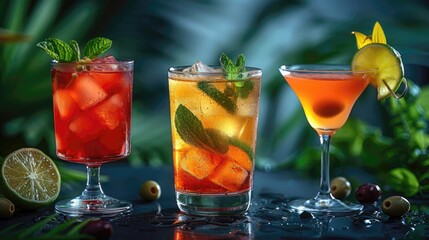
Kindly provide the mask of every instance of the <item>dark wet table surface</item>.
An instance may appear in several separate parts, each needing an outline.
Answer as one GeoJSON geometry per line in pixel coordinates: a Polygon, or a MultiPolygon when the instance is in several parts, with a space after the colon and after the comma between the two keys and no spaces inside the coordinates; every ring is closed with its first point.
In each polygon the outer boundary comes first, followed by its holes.
{"type": "MultiPolygon", "coordinates": [[[[127,215],[109,219],[113,227],[113,233],[110,239],[173,239],[177,240],[188,239],[312,239],[316,238],[329,239],[429,239],[429,199],[416,201],[411,200],[412,210],[405,217],[398,219],[390,219],[380,211],[379,207],[375,205],[365,206],[364,211],[359,215],[343,217],[326,216],[311,218],[303,218],[299,214],[290,212],[286,207],[286,203],[292,198],[309,198],[314,196],[318,189],[318,181],[314,179],[305,179],[290,171],[271,172],[255,171],[254,186],[251,209],[247,213],[239,216],[223,217],[200,217],[190,216],[180,213],[175,202],[173,171],[170,166],[156,168],[150,167],[133,168],[125,164],[109,163],[101,167],[101,174],[108,177],[109,181],[101,183],[105,193],[118,199],[131,201],[133,205],[133,211],[127,215]],[[141,201],[139,195],[139,187],[145,180],[156,180],[162,188],[162,196],[158,201],[147,203],[141,201]]],[[[8,226],[19,223],[23,226],[30,226],[46,216],[55,213],[52,206],[34,211],[18,211],[10,219],[0,219],[0,231],[8,226]]],[[[84,188],[84,181],[71,184],[64,184],[59,198],[70,198],[78,195],[84,188]]],[[[71,163],[71,167],[85,170],[84,166],[71,163]]]]}

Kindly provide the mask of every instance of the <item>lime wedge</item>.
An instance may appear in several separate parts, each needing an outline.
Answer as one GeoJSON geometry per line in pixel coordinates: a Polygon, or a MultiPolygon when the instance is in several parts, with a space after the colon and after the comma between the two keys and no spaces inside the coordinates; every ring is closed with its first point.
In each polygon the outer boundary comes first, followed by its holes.
{"type": "Polygon", "coordinates": [[[38,149],[30,148],[22,148],[10,154],[1,162],[1,169],[0,188],[1,192],[17,206],[23,209],[35,209],[39,207],[46,206],[55,201],[59,194],[61,185],[61,180],[59,172],[54,162],[46,155],[38,149]]]}
{"type": "Polygon", "coordinates": [[[392,47],[386,44],[376,43],[371,43],[363,47],[354,55],[351,66],[352,70],[368,70],[372,69],[376,72],[374,76],[371,80],[371,84],[378,90],[378,99],[383,99],[391,94],[388,87],[394,92],[398,89],[402,81],[404,73],[404,69],[401,57],[398,51],[397,51],[392,47]]]}

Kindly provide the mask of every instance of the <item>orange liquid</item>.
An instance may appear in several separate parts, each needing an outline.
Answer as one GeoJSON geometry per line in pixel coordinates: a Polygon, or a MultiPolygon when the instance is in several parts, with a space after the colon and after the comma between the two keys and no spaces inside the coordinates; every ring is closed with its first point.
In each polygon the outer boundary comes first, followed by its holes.
{"type": "Polygon", "coordinates": [[[332,132],[342,127],[346,121],[356,100],[365,89],[369,82],[369,78],[362,74],[351,75],[335,74],[323,74],[323,76],[319,74],[301,74],[298,76],[293,74],[285,76],[285,79],[297,95],[303,108],[308,121],[313,128],[319,132],[332,132]]]}
{"type": "Polygon", "coordinates": [[[57,156],[64,160],[86,164],[90,166],[97,166],[105,162],[117,160],[122,158],[128,155],[130,150],[130,127],[132,84],[132,72],[101,72],[87,71],[77,72],[73,69],[66,70],[56,69],[55,66],[52,70],[53,90],[53,103],[54,121],[57,156]]]}
{"type": "MultiPolygon", "coordinates": [[[[229,144],[227,153],[221,153],[193,146],[182,139],[177,130],[175,124],[174,119],[178,106],[182,105],[191,111],[202,124],[205,129],[215,129],[224,135],[238,140],[249,147],[254,154],[256,142],[257,120],[260,80],[251,79],[254,85],[253,90],[246,99],[237,98],[237,109],[236,113],[230,113],[200,90],[197,86],[198,81],[187,79],[174,79],[170,78],[169,81],[171,122],[172,130],[173,157],[176,191],[184,193],[209,194],[220,194],[241,192],[250,190],[252,181],[254,164],[253,154],[252,158],[242,150],[234,145],[229,144]]],[[[223,92],[227,86],[228,81],[222,80],[209,83],[219,91],[223,92]]]]}

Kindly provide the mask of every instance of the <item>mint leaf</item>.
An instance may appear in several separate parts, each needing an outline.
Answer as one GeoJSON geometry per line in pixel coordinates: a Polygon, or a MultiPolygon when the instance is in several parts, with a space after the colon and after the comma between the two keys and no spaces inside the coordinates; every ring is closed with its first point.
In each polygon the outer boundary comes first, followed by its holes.
{"type": "Polygon", "coordinates": [[[89,58],[92,59],[96,58],[99,55],[107,51],[111,47],[112,43],[113,42],[109,39],[101,37],[97,37],[97,38],[92,39],[85,45],[84,50],[84,56],[89,58]]]}
{"type": "MultiPolygon", "coordinates": [[[[59,39],[53,38],[49,38],[44,41],[37,43],[36,46],[41,48],[52,58],[60,62],[66,62],[79,61],[81,56],[80,57],[80,53],[79,44],[74,40],[70,40],[70,45],[63,41],[59,39]]],[[[84,52],[84,56],[93,59],[99,55],[110,49],[113,42],[109,39],[101,37],[96,38],[92,39],[85,45],[84,52]]]]}
{"type": "Polygon", "coordinates": [[[207,142],[207,138],[204,127],[199,119],[188,109],[184,105],[179,105],[176,110],[175,117],[175,121],[176,129],[181,139],[190,144],[197,147],[204,148],[205,142],[207,142]]]}
{"type": "Polygon", "coordinates": [[[56,51],[51,43],[47,41],[43,41],[38,43],[37,42],[36,46],[42,48],[49,56],[55,60],[59,61],[59,55],[56,51]]]}
{"type": "MultiPolygon", "coordinates": [[[[235,64],[226,54],[222,53],[219,60],[227,79],[230,80],[240,80],[244,78],[243,74],[246,70],[245,65],[245,59],[244,54],[240,54],[236,60],[235,64]]],[[[247,98],[247,97],[253,88],[253,83],[249,80],[245,80],[243,81],[239,81],[235,82],[235,86],[238,87],[236,91],[237,91],[237,96],[241,97],[242,98],[247,98]]]]}
{"type": "Polygon", "coordinates": [[[237,59],[236,61],[235,68],[236,66],[236,71],[240,73],[245,71],[245,59],[244,54],[240,54],[237,59]]]}
{"type": "Polygon", "coordinates": [[[49,38],[44,41],[37,43],[36,46],[41,48],[52,58],[57,61],[62,62],[67,62],[76,61],[77,59],[76,49],[73,48],[65,42],[59,39],[53,38],[49,38]]]}
{"type": "Polygon", "coordinates": [[[65,42],[59,39],[53,38],[49,38],[45,40],[50,43],[52,47],[54,52],[58,55],[58,59],[57,60],[61,62],[70,62],[74,60],[74,56],[75,54],[73,48],[65,42]]]}
{"type": "Polygon", "coordinates": [[[80,51],[78,42],[74,40],[71,40],[70,43],[70,45],[74,51],[74,61],[78,61],[80,58],[80,51]]]}
{"type": "Polygon", "coordinates": [[[236,90],[237,96],[243,99],[246,99],[249,95],[253,89],[254,85],[252,81],[248,80],[244,80],[244,81],[235,83],[237,84],[235,85],[238,86],[238,83],[242,83],[240,87],[236,88],[236,90]]]}
{"type": "Polygon", "coordinates": [[[217,129],[213,129],[209,128],[210,129],[206,129],[206,133],[208,137],[208,145],[211,150],[224,154],[225,153],[228,151],[229,147],[228,143],[229,139],[227,136],[217,129]]]}
{"type": "Polygon", "coordinates": [[[219,131],[214,129],[205,129],[201,122],[189,109],[180,104],[176,110],[175,117],[175,121],[176,129],[181,139],[187,143],[197,147],[224,154],[228,151],[228,137],[224,135],[219,131]]]}
{"type": "Polygon", "coordinates": [[[395,168],[388,173],[387,179],[386,179],[388,184],[394,189],[400,192],[404,193],[405,196],[412,196],[416,194],[418,192],[419,188],[419,182],[417,178],[414,173],[409,170],[405,168],[395,168]]]}
{"type": "Polygon", "coordinates": [[[219,60],[227,79],[230,80],[237,80],[241,78],[240,74],[243,70],[245,62],[244,55],[242,54],[240,55],[235,64],[226,54],[222,53],[219,60]]]}
{"type": "Polygon", "coordinates": [[[228,112],[232,114],[236,112],[237,107],[236,103],[227,96],[226,95],[211,84],[207,82],[203,81],[199,81],[197,85],[198,89],[199,89],[225,109],[228,112]]]}

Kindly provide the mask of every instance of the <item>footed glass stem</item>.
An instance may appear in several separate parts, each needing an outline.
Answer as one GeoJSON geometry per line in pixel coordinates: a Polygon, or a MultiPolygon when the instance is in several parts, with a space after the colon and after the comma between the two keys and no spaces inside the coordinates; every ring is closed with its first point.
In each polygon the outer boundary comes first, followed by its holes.
{"type": "Polygon", "coordinates": [[[296,200],[292,201],[287,205],[293,210],[299,212],[305,211],[310,212],[314,214],[320,214],[343,215],[354,214],[358,212],[363,209],[363,206],[359,204],[345,203],[339,200],[334,198],[330,192],[329,160],[329,149],[331,137],[332,132],[329,134],[320,134],[320,141],[322,149],[321,154],[321,169],[320,188],[318,194],[314,198],[306,200],[296,200]]]}
{"type": "Polygon", "coordinates": [[[65,200],[57,202],[55,206],[56,212],[70,216],[87,216],[110,217],[130,212],[132,209],[132,204],[128,202],[115,199],[104,194],[99,181],[100,171],[100,167],[91,167],[87,166],[87,184],[85,189],[80,196],[70,200],[65,200]]]}

